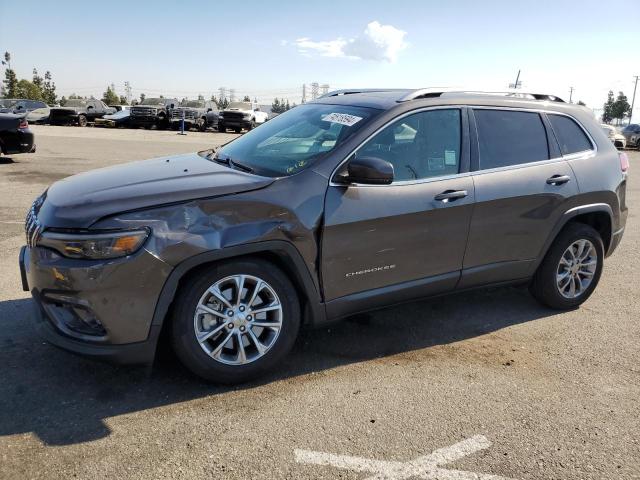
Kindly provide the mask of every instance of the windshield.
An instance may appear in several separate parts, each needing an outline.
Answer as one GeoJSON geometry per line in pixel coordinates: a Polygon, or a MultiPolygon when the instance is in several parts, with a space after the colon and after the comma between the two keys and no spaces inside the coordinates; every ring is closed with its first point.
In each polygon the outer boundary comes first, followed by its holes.
{"type": "Polygon", "coordinates": [[[85,100],[77,99],[70,99],[68,100],[67,100],[64,106],[67,107],[82,107],[86,105],[86,101],[85,100]]]}
{"type": "Polygon", "coordinates": [[[197,108],[202,108],[204,107],[204,103],[203,102],[195,101],[185,101],[187,102],[183,102],[182,106],[184,107],[197,108]]]}
{"type": "Polygon", "coordinates": [[[14,106],[17,102],[17,100],[13,99],[0,99],[0,107],[4,108],[8,108],[14,106]]]}
{"type": "Polygon", "coordinates": [[[331,151],[361,128],[381,111],[375,109],[341,105],[309,104],[296,107],[278,116],[221,148],[216,154],[215,160],[222,161],[229,160],[249,168],[256,174],[275,177],[291,175],[308,167],[314,162],[331,151]]]}
{"type": "Polygon", "coordinates": [[[144,98],[146,99],[141,102],[141,105],[164,105],[164,99],[158,98],[144,98]]]}
{"type": "Polygon", "coordinates": [[[232,102],[228,105],[227,109],[231,109],[248,110],[252,110],[252,104],[249,102],[232,102]]]}

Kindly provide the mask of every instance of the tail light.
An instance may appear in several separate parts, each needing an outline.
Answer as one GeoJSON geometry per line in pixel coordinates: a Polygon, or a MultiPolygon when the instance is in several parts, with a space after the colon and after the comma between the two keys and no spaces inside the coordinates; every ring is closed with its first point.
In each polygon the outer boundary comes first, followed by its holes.
{"type": "Polygon", "coordinates": [[[628,171],[629,167],[629,159],[626,153],[624,152],[619,152],[620,165],[621,171],[626,173],[628,171]]]}
{"type": "Polygon", "coordinates": [[[26,119],[22,119],[20,123],[18,128],[21,129],[27,129],[28,127],[28,123],[26,119]]]}

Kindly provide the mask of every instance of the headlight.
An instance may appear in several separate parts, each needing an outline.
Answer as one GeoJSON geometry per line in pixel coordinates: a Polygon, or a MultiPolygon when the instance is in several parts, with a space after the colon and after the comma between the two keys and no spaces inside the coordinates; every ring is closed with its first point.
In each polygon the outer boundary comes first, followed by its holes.
{"type": "Polygon", "coordinates": [[[107,259],[127,256],[135,252],[143,245],[149,234],[148,229],[115,232],[97,233],[70,233],[44,232],[38,242],[38,246],[51,247],[65,257],[79,259],[107,259]]]}
{"type": "Polygon", "coordinates": [[[245,113],[243,114],[244,118],[249,118],[253,115],[250,113],[245,113]]]}

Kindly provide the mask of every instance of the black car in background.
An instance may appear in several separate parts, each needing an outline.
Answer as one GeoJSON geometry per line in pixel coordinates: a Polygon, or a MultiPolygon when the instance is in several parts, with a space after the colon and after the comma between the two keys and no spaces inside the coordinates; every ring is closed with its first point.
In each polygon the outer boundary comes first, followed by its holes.
{"type": "Polygon", "coordinates": [[[29,129],[25,114],[0,113],[0,153],[7,155],[35,152],[34,134],[29,129]]]}
{"type": "Polygon", "coordinates": [[[108,107],[105,103],[100,100],[90,99],[86,100],[82,99],[69,99],[63,107],[59,107],[51,108],[50,112],[49,121],[50,125],[77,125],[83,127],[101,117],[108,114],[112,114],[116,112],[115,108],[108,107]]]}
{"type": "Polygon", "coordinates": [[[121,108],[116,112],[102,117],[95,120],[95,126],[114,127],[128,127],[130,118],[130,107],[126,107],[118,106],[121,108]]]}
{"type": "Polygon", "coordinates": [[[155,125],[157,128],[166,129],[169,125],[169,120],[172,110],[179,105],[179,101],[175,98],[171,99],[161,98],[146,98],[139,104],[131,107],[130,121],[129,122],[131,127],[140,127],[151,128],[155,125]]]}

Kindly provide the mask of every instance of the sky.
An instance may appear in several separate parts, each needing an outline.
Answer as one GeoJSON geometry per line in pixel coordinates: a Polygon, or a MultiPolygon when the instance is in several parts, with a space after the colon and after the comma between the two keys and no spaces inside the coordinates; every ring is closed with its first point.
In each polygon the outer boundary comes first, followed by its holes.
{"type": "Polygon", "coordinates": [[[300,103],[303,83],[329,84],[331,89],[364,87],[439,87],[501,91],[514,81],[519,69],[523,91],[554,94],[568,101],[573,86],[573,101],[581,100],[600,109],[609,90],[625,92],[631,101],[634,75],[640,75],[640,28],[637,21],[638,0],[593,1],[437,0],[392,2],[388,0],[304,2],[296,1],[121,1],[98,2],[74,1],[0,0],[0,50],[12,53],[12,66],[20,77],[30,77],[32,68],[51,71],[60,95],[78,94],[100,96],[108,84],[114,83],[119,94],[124,94],[124,81],[130,81],[134,95],[187,97],[216,94],[219,87],[234,88],[239,96],[247,94],[269,104],[276,95],[300,103]]]}

